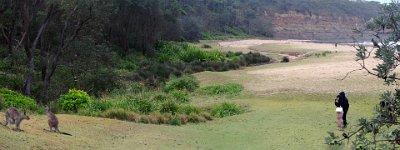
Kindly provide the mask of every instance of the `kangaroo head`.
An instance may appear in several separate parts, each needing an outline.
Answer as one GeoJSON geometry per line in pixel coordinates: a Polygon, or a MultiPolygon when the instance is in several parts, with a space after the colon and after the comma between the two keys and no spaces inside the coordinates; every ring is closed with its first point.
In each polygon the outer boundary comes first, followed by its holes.
{"type": "Polygon", "coordinates": [[[23,120],[24,119],[29,120],[30,118],[27,114],[25,110],[21,116],[23,120]]]}

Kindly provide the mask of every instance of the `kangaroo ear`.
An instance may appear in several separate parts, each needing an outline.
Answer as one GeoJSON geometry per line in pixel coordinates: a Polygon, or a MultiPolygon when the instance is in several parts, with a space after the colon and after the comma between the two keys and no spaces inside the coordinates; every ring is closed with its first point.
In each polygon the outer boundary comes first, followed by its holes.
{"type": "Polygon", "coordinates": [[[24,110],[24,115],[26,115],[26,110],[24,110]]]}

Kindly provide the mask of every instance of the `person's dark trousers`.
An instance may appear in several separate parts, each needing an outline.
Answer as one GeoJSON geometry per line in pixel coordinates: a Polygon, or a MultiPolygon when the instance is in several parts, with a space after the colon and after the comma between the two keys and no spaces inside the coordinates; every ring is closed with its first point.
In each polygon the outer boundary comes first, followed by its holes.
{"type": "Polygon", "coordinates": [[[342,119],[343,119],[343,123],[344,127],[346,127],[348,123],[347,124],[347,120],[346,116],[347,118],[347,113],[349,108],[343,108],[343,112],[344,111],[342,119]]]}

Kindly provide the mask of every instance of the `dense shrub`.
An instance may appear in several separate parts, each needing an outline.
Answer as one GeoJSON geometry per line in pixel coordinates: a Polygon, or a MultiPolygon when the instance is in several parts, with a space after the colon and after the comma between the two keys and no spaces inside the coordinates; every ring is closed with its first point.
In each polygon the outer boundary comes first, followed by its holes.
{"type": "Polygon", "coordinates": [[[176,101],[180,103],[188,103],[190,100],[189,96],[186,92],[178,90],[174,90],[176,91],[172,91],[169,93],[175,100],[176,101]]]}
{"type": "Polygon", "coordinates": [[[261,53],[256,53],[250,52],[249,53],[242,55],[242,56],[247,64],[247,65],[258,64],[268,63],[272,60],[268,57],[260,54],[261,53]]]}
{"type": "Polygon", "coordinates": [[[2,110],[6,108],[5,99],[4,98],[0,96],[0,110],[2,110]]]}
{"type": "MultiPolygon", "coordinates": [[[[0,88],[0,95],[4,100],[4,104],[3,104],[5,108],[11,107],[15,107],[20,109],[31,110],[36,111],[38,108],[36,104],[35,100],[32,99],[21,94],[4,88],[0,88]]],[[[0,101],[2,101],[1,99],[0,101]]]]}
{"type": "Polygon", "coordinates": [[[153,99],[151,100],[158,102],[163,102],[167,100],[168,98],[168,96],[164,94],[157,94],[151,98],[153,99]]]}
{"type": "Polygon", "coordinates": [[[153,111],[153,103],[149,102],[151,101],[145,100],[136,100],[135,99],[134,104],[138,111],[142,113],[147,114],[153,111]]]}
{"type": "Polygon", "coordinates": [[[164,88],[166,92],[172,91],[175,90],[186,90],[190,92],[192,92],[198,88],[199,86],[199,81],[193,76],[191,75],[187,75],[179,78],[172,78],[166,83],[165,88],[164,88]]]}
{"type": "Polygon", "coordinates": [[[119,79],[119,75],[114,71],[110,68],[102,68],[104,69],[100,69],[88,70],[82,78],[82,82],[79,82],[81,88],[87,91],[90,91],[90,94],[95,95],[96,97],[100,97],[105,91],[107,93],[112,91],[112,90],[117,88],[120,86],[119,79]]]}
{"type": "Polygon", "coordinates": [[[163,114],[159,113],[153,113],[149,115],[149,119],[150,123],[155,124],[160,124],[169,123],[167,119],[165,118],[163,114]]]}
{"type": "Polygon", "coordinates": [[[180,126],[181,125],[181,121],[177,116],[173,116],[171,120],[170,124],[176,126],[180,126]]]}
{"type": "Polygon", "coordinates": [[[92,99],[85,91],[73,89],[70,89],[69,92],[63,95],[61,95],[60,100],[60,104],[63,110],[68,111],[72,111],[77,112],[78,109],[92,102],[92,99]]]}
{"type": "Polygon", "coordinates": [[[202,112],[200,108],[194,106],[188,105],[184,106],[182,106],[179,108],[179,112],[187,115],[194,113],[195,114],[200,114],[202,112]]]}
{"type": "Polygon", "coordinates": [[[108,118],[122,120],[128,120],[128,115],[129,117],[130,112],[123,109],[112,109],[105,111],[102,115],[103,117],[108,118]]]}
{"type": "Polygon", "coordinates": [[[188,122],[190,122],[195,123],[206,122],[206,119],[202,116],[199,115],[195,113],[192,113],[188,115],[188,122]]]}
{"type": "Polygon", "coordinates": [[[201,117],[202,116],[207,120],[213,120],[213,119],[210,113],[206,112],[202,112],[204,113],[201,113],[201,117]]]}
{"type": "Polygon", "coordinates": [[[173,101],[167,101],[161,104],[160,112],[165,113],[169,113],[174,114],[178,111],[179,107],[178,104],[177,104],[173,101]]]}
{"type": "Polygon", "coordinates": [[[202,47],[203,48],[209,49],[213,47],[207,44],[203,44],[202,47]]]}
{"type": "Polygon", "coordinates": [[[209,95],[239,95],[243,90],[243,86],[239,84],[231,83],[227,83],[229,84],[218,85],[214,85],[205,87],[200,89],[200,92],[209,95]]]}
{"type": "Polygon", "coordinates": [[[211,114],[212,116],[221,118],[224,117],[240,114],[243,112],[242,108],[239,106],[233,103],[223,103],[220,105],[218,105],[213,108],[212,107],[211,114]]]}
{"type": "Polygon", "coordinates": [[[281,62],[286,63],[290,61],[290,59],[289,58],[285,56],[285,57],[282,58],[281,62]]]}
{"type": "Polygon", "coordinates": [[[18,90],[22,89],[22,84],[20,83],[23,83],[23,77],[15,76],[4,75],[0,75],[0,86],[3,87],[14,90],[18,90]]]}
{"type": "Polygon", "coordinates": [[[98,116],[103,112],[106,110],[110,109],[112,107],[112,103],[107,101],[103,101],[98,100],[94,101],[85,105],[80,109],[78,109],[78,113],[82,115],[89,116],[98,116]]]}

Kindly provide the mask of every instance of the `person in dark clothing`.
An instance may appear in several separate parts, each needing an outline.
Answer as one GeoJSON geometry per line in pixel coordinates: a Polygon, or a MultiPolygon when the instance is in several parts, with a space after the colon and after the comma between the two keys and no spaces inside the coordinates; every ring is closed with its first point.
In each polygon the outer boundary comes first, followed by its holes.
{"type": "Polygon", "coordinates": [[[336,108],[337,107],[342,107],[343,109],[343,123],[344,127],[346,127],[348,123],[347,122],[347,114],[349,107],[349,105],[347,97],[346,97],[344,92],[340,92],[338,96],[337,95],[338,99],[339,100],[335,101],[336,108]]]}

